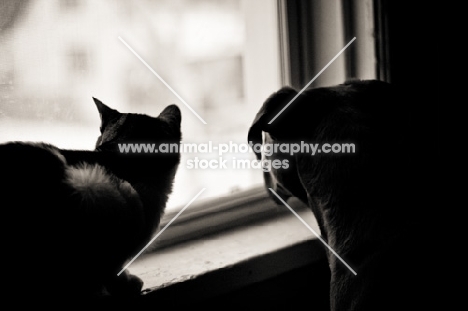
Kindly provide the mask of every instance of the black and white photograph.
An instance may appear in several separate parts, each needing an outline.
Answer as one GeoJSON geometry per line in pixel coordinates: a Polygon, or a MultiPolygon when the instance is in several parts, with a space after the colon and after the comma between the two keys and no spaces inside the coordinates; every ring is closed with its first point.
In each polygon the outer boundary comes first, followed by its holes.
{"type": "Polygon", "coordinates": [[[439,203],[439,36],[433,4],[373,0],[0,0],[0,191],[3,282],[0,301],[8,308],[135,310],[143,308],[181,310],[199,308],[206,310],[307,310],[330,311],[423,310],[434,303],[436,257],[434,212],[439,203]]]}

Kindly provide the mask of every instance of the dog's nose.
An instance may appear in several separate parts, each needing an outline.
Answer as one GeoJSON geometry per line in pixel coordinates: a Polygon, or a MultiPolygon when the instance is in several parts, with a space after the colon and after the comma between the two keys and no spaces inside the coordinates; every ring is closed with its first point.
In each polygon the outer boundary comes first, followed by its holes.
{"type": "Polygon", "coordinates": [[[282,205],[291,197],[292,197],[291,193],[279,183],[275,183],[275,184],[269,186],[283,201],[280,200],[277,196],[270,192],[270,195],[274,202],[278,205],[282,205]]]}
{"type": "Polygon", "coordinates": [[[276,186],[278,195],[285,200],[289,199],[288,198],[293,196],[290,191],[285,188],[281,183],[277,183],[276,186]]]}

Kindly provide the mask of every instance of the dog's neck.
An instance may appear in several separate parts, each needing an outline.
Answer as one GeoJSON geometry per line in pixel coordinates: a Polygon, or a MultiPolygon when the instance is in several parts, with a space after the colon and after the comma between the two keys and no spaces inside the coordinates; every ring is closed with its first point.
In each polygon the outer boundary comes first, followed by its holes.
{"type": "MultiPolygon", "coordinates": [[[[363,191],[363,193],[357,194],[352,198],[342,195],[340,201],[314,199],[309,197],[309,204],[312,208],[320,228],[322,236],[329,246],[337,253],[354,269],[359,270],[366,269],[366,259],[380,253],[389,245],[397,243],[412,225],[408,220],[403,219],[397,209],[401,204],[396,194],[394,198],[390,198],[376,194],[369,194],[363,191]]],[[[327,252],[331,270],[346,277],[350,273],[332,252],[327,252]]]]}
{"type": "Polygon", "coordinates": [[[394,228],[399,224],[394,224],[397,220],[388,213],[377,209],[387,204],[376,201],[372,203],[363,201],[361,202],[334,202],[324,202],[318,199],[311,199],[309,203],[312,206],[322,233],[327,242],[332,248],[340,250],[343,254],[350,254],[356,249],[368,244],[372,244],[372,241],[378,241],[391,238],[393,229],[389,231],[390,228],[394,228]],[[368,232],[373,232],[371,237],[368,232]]]}

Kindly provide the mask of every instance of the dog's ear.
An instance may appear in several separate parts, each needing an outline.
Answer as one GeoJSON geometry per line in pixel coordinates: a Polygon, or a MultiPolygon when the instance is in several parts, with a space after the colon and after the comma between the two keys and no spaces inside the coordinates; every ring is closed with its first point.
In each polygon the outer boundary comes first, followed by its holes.
{"type": "MultiPolygon", "coordinates": [[[[248,133],[248,142],[254,144],[262,144],[262,131],[270,133],[274,137],[281,133],[279,130],[283,122],[282,113],[274,120],[273,120],[282,109],[297,95],[297,91],[289,87],[284,87],[272,94],[264,103],[260,110],[256,115],[248,133]]],[[[256,152],[257,158],[261,158],[261,154],[256,152]]]]}

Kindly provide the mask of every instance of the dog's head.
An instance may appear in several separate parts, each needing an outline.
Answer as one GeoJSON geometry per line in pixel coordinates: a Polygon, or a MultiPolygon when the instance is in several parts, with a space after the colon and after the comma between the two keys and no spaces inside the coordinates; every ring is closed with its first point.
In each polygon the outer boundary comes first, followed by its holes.
{"type": "MultiPolygon", "coordinates": [[[[334,86],[309,89],[301,93],[289,87],[285,87],[274,93],[266,100],[256,116],[249,130],[248,141],[254,144],[285,144],[290,146],[294,144],[307,143],[321,144],[326,143],[363,141],[368,145],[360,144],[361,151],[374,152],[369,148],[374,148],[374,142],[382,140],[380,136],[393,137],[395,126],[390,115],[393,111],[389,97],[389,84],[379,81],[361,81],[357,80],[334,86]]],[[[325,186],[314,184],[314,191],[320,188],[324,191],[318,195],[327,195],[331,185],[335,185],[341,181],[336,181],[335,175],[326,170],[337,170],[338,165],[344,165],[357,167],[362,162],[358,155],[320,154],[313,156],[299,152],[294,155],[278,152],[266,154],[257,148],[255,152],[258,160],[288,160],[288,168],[272,169],[264,173],[265,186],[274,190],[284,199],[294,196],[307,203],[310,195],[311,183],[316,182],[317,178],[326,178],[330,183],[325,186]]],[[[277,202],[276,197],[272,196],[277,202]]]]}
{"type": "MultiPolygon", "coordinates": [[[[295,131],[290,127],[291,122],[280,114],[273,122],[269,122],[299,93],[295,90],[289,87],[285,87],[273,94],[266,100],[254,119],[253,123],[248,132],[248,142],[256,145],[261,144],[263,149],[257,148],[253,148],[257,158],[264,163],[271,163],[268,165],[262,165],[269,168],[263,170],[264,176],[265,186],[272,189],[282,198],[286,200],[290,197],[295,196],[307,203],[307,196],[299,180],[294,157],[289,154],[280,152],[275,152],[273,148],[264,148],[268,145],[273,147],[275,144],[286,143],[291,137],[291,133],[295,131]],[[277,163],[287,163],[286,167],[277,168],[271,164],[274,161],[280,161],[277,163]]],[[[269,192],[274,201],[279,204],[281,203],[276,196],[269,192]]],[[[295,100],[301,101],[302,97],[295,100]]]]}

